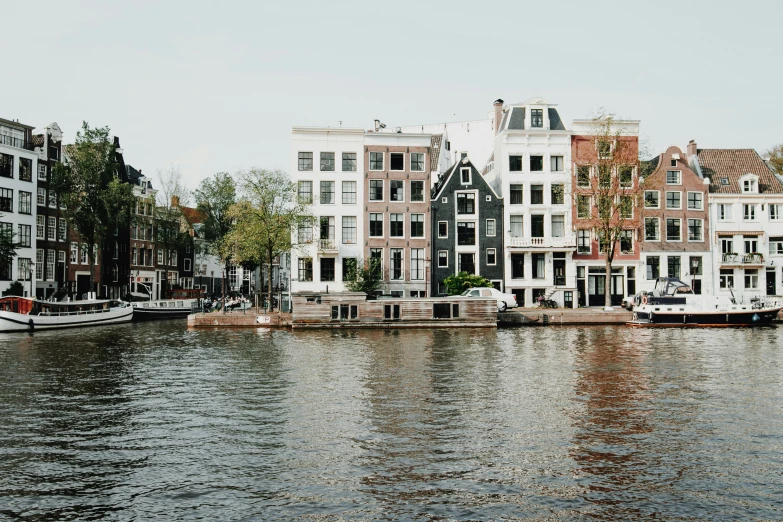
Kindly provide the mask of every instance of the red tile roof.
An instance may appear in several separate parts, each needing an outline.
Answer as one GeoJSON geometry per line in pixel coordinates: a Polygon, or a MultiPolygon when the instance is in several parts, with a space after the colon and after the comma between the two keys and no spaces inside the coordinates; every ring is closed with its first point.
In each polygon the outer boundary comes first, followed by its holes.
{"type": "Polygon", "coordinates": [[[759,177],[759,193],[783,193],[783,184],[776,178],[762,158],[752,149],[699,149],[697,153],[698,161],[703,176],[710,178],[710,193],[742,193],[742,188],[739,183],[739,179],[746,174],[751,173],[759,177]],[[722,180],[727,179],[728,185],[722,180]]]}
{"type": "Polygon", "coordinates": [[[205,222],[206,217],[203,213],[194,208],[182,206],[178,206],[187,221],[191,224],[196,224],[205,222]]]}

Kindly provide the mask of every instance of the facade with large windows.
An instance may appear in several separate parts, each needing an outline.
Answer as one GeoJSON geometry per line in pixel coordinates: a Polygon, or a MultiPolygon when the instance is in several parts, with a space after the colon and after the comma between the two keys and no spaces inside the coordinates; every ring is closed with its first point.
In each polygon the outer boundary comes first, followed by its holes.
{"type": "Polygon", "coordinates": [[[295,127],[292,131],[292,181],[296,184],[300,201],[311,204],[314,222],[301,222],[293,235],[290,273],[291,291],[345,291],[344,280],[364,257],[365,191],[364,129],[295,127]]]}
{"type": "Polygon", "coordinates": [[[713,294],[713,271],[710,229],[708,207],[709,185],[688,166],[688,159],[678,147],[672,146],[652,160],[652,171],[644,180],[642,193],[644,220],[642,234],[640,263],[642,272],[637,275],[637,290],[653,290],[657,277],[675,277],[691,285],[696,293],[713,294]]]}
{"type": "Polygon", "coordinates": [[[709,212],[713,236],[712,250],[713,270],[713,290],[715,294],[741,296],[746,299],[759,295],[783,295],[783,186],[756,151],[751,149],[698,149],[692,141],[687,148],[692,169],[709,183],[709,212]]]}

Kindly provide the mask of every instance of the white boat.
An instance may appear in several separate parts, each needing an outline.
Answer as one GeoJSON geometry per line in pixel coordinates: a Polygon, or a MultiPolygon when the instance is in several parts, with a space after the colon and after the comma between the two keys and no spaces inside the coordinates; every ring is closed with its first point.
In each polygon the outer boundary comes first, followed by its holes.
{"type": "Polygon", "coordinates": [[[133,308],[127,303],[121,301],[99,300],[85,300],[65,302],[52,302],[23,297],[10,296],[0,298],[0,332],[32,331],[75,327],[94,326],[127,322],[131,321],[133,314],[133,308]]]}
{"type": "Polygon", "coordinates": [[[753,326],[768,325],[777,318],[783,306],[781,300],[764,296],[747,298],[743,296],[738,298],[733,295],[729,296],[695,295],[690,286],[675,278],[657,278],[654,290],[648,293],[642,292],[635,297],[633,321],[626,323],[630,326],[689,326],[693,327],[716,326],[753,326]]]}
{"type": "Polygon", "coordinates": [[[137,301],[132,303],[134,313],[132,318],[136,321],[153,320],[179,318],[184,318],[196,311],[200,311],[200,299],[195,298],[183,298],[181,299],[171,299],[144,301],[137,301]]]}

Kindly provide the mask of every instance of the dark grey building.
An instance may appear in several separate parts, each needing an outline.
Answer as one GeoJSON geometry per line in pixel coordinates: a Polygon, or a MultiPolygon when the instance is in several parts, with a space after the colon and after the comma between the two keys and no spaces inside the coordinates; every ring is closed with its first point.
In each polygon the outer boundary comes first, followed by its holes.
{"type": "Polygon", "coordinates": [[[443,173],[433,188],[431,202],[432,234],[432,284],[431,295],[445,294],[443,280],[462,271],[482,276],[492,281],[496,288],[502,289],[504,273],[503,240],[503,201],[488,184],[468,158],[464,158],[443,173]]]}

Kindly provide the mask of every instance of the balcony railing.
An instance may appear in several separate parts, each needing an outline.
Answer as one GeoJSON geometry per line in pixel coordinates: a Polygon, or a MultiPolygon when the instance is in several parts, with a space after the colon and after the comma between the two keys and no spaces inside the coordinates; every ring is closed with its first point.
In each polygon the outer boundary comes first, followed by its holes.
{"type": "Polygon", "coordinates": [[[568,248],[576,246],[576,240],[574,236],[566,236],[564,237],[545,237],[541,238],[537,237],[515,237],[509,238],[508,245],[510,247],[523,248],[568,248]]]}
{"type": "Polygon", "coordinates": [[[333,239],[318,239],[318,252],[338,252],[339,250],[337,245],[333,239]]]}
{"type": "Polygon", "coordinates": [[[34,147],[33,143],[30,141],[15,137],[7,135],[0,135],[0,144],[32,151],[34,147]]]}
{"type": "Polygon", "coordinates": [[[759,253],[748,254],[724,253],[722,256],[722,263],[727,264],[751,264],[760,265],[764,264],[764,255],[759,253]]]}

